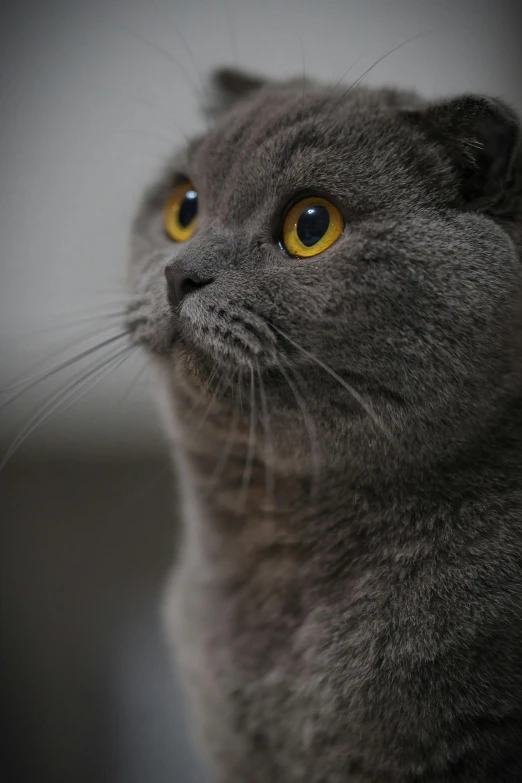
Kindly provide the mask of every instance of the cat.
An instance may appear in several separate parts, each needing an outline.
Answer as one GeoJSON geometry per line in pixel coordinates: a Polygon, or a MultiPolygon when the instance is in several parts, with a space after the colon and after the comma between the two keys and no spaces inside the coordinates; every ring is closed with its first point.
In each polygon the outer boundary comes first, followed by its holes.
{"type": "Polygon", "coordinates": [[[183,530],[163,612],[212,782],[221,783],[487,783],[522,780],[522,162],[519,121],[514,111],[498,100],[471,94],[430,103],[413,93],[392,89],[331,87],[300,79],[276,82],[231,69],[216,71],[209,130],[190,141],[146,194],[133,226],[127,323],[134,344],[145,347],[154,371],[181,492],[183,530]]]}

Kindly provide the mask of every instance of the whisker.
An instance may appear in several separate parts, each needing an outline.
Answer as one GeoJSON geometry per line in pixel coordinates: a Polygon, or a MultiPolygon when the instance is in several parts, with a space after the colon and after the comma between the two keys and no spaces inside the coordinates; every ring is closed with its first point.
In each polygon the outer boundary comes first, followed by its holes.
{"type": "Polygon", "coordinates": [[[253,366],[251,364],[250,369],[251,381],[250,390],[250,423],[248,445],[241,485],[239,496],[238,508],[243,508],[245,503],[252,474],[254,457],[255,437],[255,378],[253,366]]]}
{"type": "MultiPolygon", "coordinates": [[[[105,320],[112,320],[118,318],[123,318],[125,315],[125,310],[118,311],[120,312],[99,313],[73,320],[69,320],[72,314],[61,316],[65,320],[61,323],[43,327],[37,327],[38,334],[48,333],[62,329],[70,329],[78,327],[88,323],[97,322],[105,320]]],[[[15,335],[18,337],[26,337],[34,334],[36,330],[36,329],[15,335]]]]}
{"type": "Polygon", "coordinates": [[[263,424],[265,435],[265,493],[268,507],[273,508],[275,504],[274,502],[275,490],[274,463],[274,453],[267,399],[262,374],[259,364],[256,358],[256,369],[259,380],[261,407],[263,418],[263,424]]]}
{"type": "Polygon", "coordinates": [[[127,311],[123,310],[117,312],[99,313],[90,308],[88,312],[93,314],[80,318],[75,317],[81,312],[63,314],[56,317],[64,320],[59,323],[55,323],[48,326],[42,326],[35,324],[33,328],[6,336],[0,338],[0,345],[4,345],[20,339],[32,337],[37,333],[38,335],[50,333],[65,329],[74,329],[89,323],[115,319],[124,317],[127,311]]]}
{"type": "Polygon", "coordinates": [[[365,52],[356,58],[345,72],[341,77],[334,85],[329,88],[328,93],[327,100],[331,94],[340,86],[346,77],[357,64],[365,55],[365,52]]]}
{"type": "MultiPolygon", "coordinates": [[[[118,406],[120,408],[123,404],[129,397],[132,391],[140,379],[141,379],[148,368],[148,364],[144,361],[142,365],[138,370],[138,371],[119,401],[118,406]]],[[[139,358],[143,360],[143,356],[139,358]]]]}
{"type": "Polygon", "coordinates": [[[76,290],[83,294],[87,294],[96,298],[93,306],[78,308],[75,307],[74,312],[64,313],[65,316],[96,312],[95,307],[103,307],[115,305],[125,305],[130,299],[130,295],[128,290],[123,288],[110,287],[106,286],[102,288],[97,287],[93,288],[89,286],[87,287],[83,286],[76,290]],[[110,295],[110,298],[105,300],[99,298],[110,295]]]}
{"type": "MultiPolygon", "coordinates": [[[[78,336],[62,345],[58,348],[37,361],[25,370],[19,380],[14,380],[7,386],[0,389],[0,394],[4,394],[19,388],[32,379],[25,378],[27,371],[36,371],[41,365],[46,363],[55,358],[69,349],[81,345],[82,343],[92,339],[97,336],[101,336],[100,330],[96,328],[96,331],[90,330],[82,335],[78,336]]],[[[38,334],[65,328],[64,326],[57,326],[43,329],[38,329],[38,334]]],[[[108,316],[94,316],[84,321],[86,322],[108,320],[108,316]]],[[[20,338],[34,335],[34,329],[33,331],[18,335],[17,338],[20,338]]],[[[69,330],[80,324],[80,321],[75,324],[71,324],[66,327],[69,330]]],[[[123,317],[124,313],[113,316],[119,318],[123,317]]],[[[112,326],[108,325],[102,331],[106,331],[112,326]]]]}
{"type": "Polygon", "coordinates": [[[301,417],[305,425],[310,443],[313,467],[313,479],[311,491],[312,496],[316,491],[320,473],[321,465],[319,458],[320,449],[318,443],[317,433],[313,418],[309,412],[302,396],[297,389],[291,378],[281,362],[278,362],[278,368],[290,389],[295,399],[301,414],[301,417]]]}
{"type": "Polygon", "coordinates": [[[219,370],[219,365],[215,363],[212,370],[207,382],[206,386],[200,393],[197,398],[192,404],[189,409],[185,412],[182,418],[182,422],[186,420],[191,416],[204,400],[213,381],[219,370]]]}
{"type": "Polygon", "coordinates": [[[87,289],[92,293],[97,294],[104,294],[104,295],[108,293],[113,294],[123,295],[128,299],[129,292],[124,280],[120,279],[119,276],[116,279],[108,280],[106,285],[102,288],[91,288],[87,289]]]}
{"type": "Polygon", "coordinates": [[[137,31],[128,27],[122,23],[121,19],[109,22],[112,28],[116,32],[122,32],[131,37],[147,45],[153,49],[164,58],[173,64],[184,74],[189,85],[197,93],[197,87],[193,81],[190,71],[187,70],[182,63],[178,61],[170,51],[162,47],[149,39],[144,35],[137,31]]]}
{"type": "Polygon", "coordinates": [[[128,29],[123,25],[119,25],[124,32],[134,38],[149,46],[168,61],[177,66],[177,67],[185,76],[189,85],[197,95],[201,91],[192,78],[192,75],[189,70],[185,68],[183,64],[178,61],[171,52],[160,45],[152,41],[142,34],[136,31],[128,29]]]}
{"type": "MultiPolygon", "coordinates": [[[[182,136],[187,143],[189,143],[191,138],[185,129],[170,119],[168,125],[166,122],[162,122],[154,118],[154,123],[157,127],[170,133],[176,132],[182,136]]],[[[174,137],[169,137],[172,145],[176,145],[179,141],[174,137]]]]}
{"type": "Polygon", "coordinates": [[[223,382],[226,378],[226,371],[224,370],[212,395],[201,418],[200,418],[196,427],[192,429],[190,435],[193,437],[200,431],[206,421],[222,387],[223,382]]]}
{"type": "Polygon", "coordinates": [[[238,382],[236,387],[238,395],[238,404],[242,414],[244,414],[243,400],[241,391],[242,387],[242,382],[243,370],[242,366],[238,366],[238,382]]]}
{"type": "Polygon", "coordinates": [[[344,91],[327,116],[331,115],[346,97],[353,88],[362,81],[362,79],[384,60],[395,52],[413,41],[425,36],[434,32],[433,30],[429,30],[417,34],[403,41],[388,51],[380,57],[368,68],[344,91]]]}
{"type": "MultiPolygon", "coordinates": [[[[71,366],[107,346],[127,336],[128,332],[126,330],[103,341],[56,365],[52,368],[20,384],[22,387],[18,392],[7,399],[0,406],[0,411],[20,396],[39,383],[59,372],[71,366]]],[[[19,388],[18,384],[10,388],[19,388]]]]}
{"type": "Polygon", "coordinates": [[[126,346],[125,348],[106,358],[102,362],[97,364],[66,387],[53,395],[29,420],[14,440],[0,463],[0,472],[32,433],[54,415],[60,415],[79,400],[110,372],[122,365],[135,346],[126,346]],[[63,403],[71,399],[78,386],[80,386],[80,393],[67,405],[60,407],[63,403]],[[93,383],[88,383],[94,377],[93,383]]]}
{"type": "MultiPolygon", "coordinates": [[[[237,436],[237,429],[239,414],[239,408],[237,404],[233,404],[232,417],[232,423],[219,459],[212,473],[209,478],[209,490],[216,484],[223,474],[227,464],[233,444],[234,444],[237,436]]],[[[207,491],[205,497],[207,497],[209,491],[207,491]]]]}
{"type": "Polygon", "coordinates": [[[204,83],[198,63],[183,33],[178,28],[171,24],[172,20],[167,19],[167,14],[164,9],[160,9],[154,1],[155,0],[149,0],[149,4],[151,5],[158,15],[162,17],[167,23],[169,27],[169,31],[173,32],[181,42],[195,70],[202,89],[205,87],[204,83]]]}
{"type": "Polygon", "coordinates": [[[349,384],[333,369],[314,354],[304,348],[272,323],[270,325],[286,340],[308,358],[319,366],[341,385],[352,397],[361,407],[384,434],[390,439],[392,438],[391,433],[383,423],[370,404],[349,384]]]}
{"type": "MultiPolygon", "coordinates": [[[[87,85],[88,88],[104,95],[117,96],[119,100],[123,97],[130,100],[135,104],[147,108],[149,113],[148,119],[152,119],[152,121],[168,130],[177,130],[187,141],[191,140],[189,134],[180,126],[176,124],[166,112],[164,107],[156,104],[142,97],[138,97],[125,90],[107,87],[105,84],[102,88],[100,85],[87,85]],[[172,125],[163,124],[159,122],[156,117],[150,115],[151,112],[158,113],[172,125]]],[[[124,287],[122,287],[123,293],[126,293],[124,287]]]]}

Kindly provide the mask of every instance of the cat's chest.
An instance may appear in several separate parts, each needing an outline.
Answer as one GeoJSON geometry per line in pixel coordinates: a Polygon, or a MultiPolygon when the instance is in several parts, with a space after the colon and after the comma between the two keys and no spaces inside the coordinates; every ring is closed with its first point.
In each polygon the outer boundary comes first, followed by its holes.
{"type": "MultiPolygon", "coordinates": [[[[191,708],[211,756],[227,775],[216,780],[258,781],[263,783],[274,780],[324,782],[324,764],[330,765],[329,783],[345,783],[348,764],[371,766],[381,737],[389,746],[397,715],[413,715],[420,694],[411,701],[404,691],[410,681],[408,671],[401,686],[398,662],[410,656],[434,654],[427,634],[418,634],[411,586],[391,575],[391,570],[354,555],[349,548],[339,546],[313,553],[276,536],[268,546],[269,526],[243,546],[237,532],[214,538],[217,523],[193,518],[185,549],[170,586],[167,616],[183,681],[188,685],[191,708]],[[252,768],[259,771],[259,777],[252,777],[252,768]]],[[[353,776],[353,780],[381,780],[380,776],[370,778],[353,776]]],[[[408,737],[414,730],[415,720],[408,721],[408,737]]],[[[419,586],[427,582],[423,574],[418,574],[419,586]]]]}
{"type": "Polygon", "coordinates": [[[195,651],[205,659],[204,668],[215,680],[230,680],[230,688],[243,689],[262,698],[291,698],[296,681],[301,680],[301,696],[314,689],[318,679],[325,679],[322,671],[335,672],[332,662],[337,654],[346,656],[346,644],[351,646],[351,660],[355,662],[360,654],[367,661],[369,655],[361,650],[361,630],[366,627],[376,601],[375,590],[368,582],[368,573],[349,557],[333,585],[331,576],[317,561],[313,554],[292,536],[281,534],[282,520],[255,515],[242,530],[216,534],[216,528],[227,524],[226,519],[216,517],[187,520],[197,532],[188,536],[184,556],[177,566],[171,587],[172,615],[175,637],[181,647],[195,651]],[[337,649],[341,638],[345,648],[342,652],[337,649]]]}
{"type": "MultiPolygon", "coordinates": [[[[323,726],[337,729],[345,742],[363,718],[364,692],[373,668],[373,635],[369,631],[368,617],[362,618],[358,602],[347,597],[340,605],[320,597],[320,591],[295,574],[295,566],[281,555],[274,556],[232,581],[210,570],[205,574],[187,570],[182,566],[172,587],[170,618],[181,674],[189,689],[191,706],[211,755],[222,759],[228,773],[238,764],[235,780],[255,780],[240,767],[244,759],[258,768],[260,781],[276,779],[305,780],[310,759],[323,753],[323,726]],[[278,749],[283,737],[285,749],[283,756],[278,749]]],[[[345,591],[350,592],[354,587],[347,578],[345,591]]]]}
{"type": "MultiPolygon", "coordinates": [[[[209,514],[195,505],[185,510],[186,543],[171,584],[172,618],[177,639],[195,649],[208,658],[206,668],[226,677],[228,669],[236,679],[243,675],[250,688],[253,682],[263,683],[267,690],[305,670],[311,679],[313,667],[320,668],[324,659],[335,654],[335,646],[341,637],[345,642],[353,637],[354,651],[362,628],[377,610],[382,591],[376,591],[371,568],[361,566],[353,549],[347,545],[332,563],[328,556],[323,559],[305,539],[300,519],[254,512],[240,521],[223,506],[209,514]]],[[[324,520],[316,521],[307,516],[306,525],[319,529],[324,520]]]]}

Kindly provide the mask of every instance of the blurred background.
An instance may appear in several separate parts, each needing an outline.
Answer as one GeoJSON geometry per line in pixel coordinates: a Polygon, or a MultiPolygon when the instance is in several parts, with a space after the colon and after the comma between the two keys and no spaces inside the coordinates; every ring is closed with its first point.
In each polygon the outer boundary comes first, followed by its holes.
{"type": "Polygon", "coordinates": [[[214,64],[234,64],[275,77],[300,74],[348,84],[366,72],[380,57],[404,42],[364,76],[363,83],[413,87],[429,97],[472,90],[499,96],[522,110],[521,15],[517,2],[502,0],[258,0],[15,0],[2,3],[0,62],[0,288],[0,452],[10,458],[0,472],[1,659],[4,766],[14,780],[89,783],[203,783],[204,776],[191,740],[179,685],[171,669],[157,614],[161,591],[175,549],[176,506],[166,449],[159,427],[143,358],[135,354],[110,373],[85,377],[94,360],[92,355],[25,390],[22,384],[120,332],[119,315],[125,302],[124,270],[129,224],[141,193],[185,135],[203,127],[198,112],[203,84],[214,64]]]}

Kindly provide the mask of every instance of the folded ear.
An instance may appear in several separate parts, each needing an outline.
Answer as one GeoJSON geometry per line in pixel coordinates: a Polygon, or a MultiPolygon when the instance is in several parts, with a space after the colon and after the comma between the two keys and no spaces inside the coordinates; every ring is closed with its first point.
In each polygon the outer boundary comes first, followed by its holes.
{"type": "Polygon", "coordinates": [[[216,70],[211,74],[209,96],[205,110],[206,115],[215,116],[228,110],[238,102],[247,98],[269,82],[262,77],[236,69],[223,67],[216,70]]]}
{"type": "Polygon", "coordinates": [[[520,126],[517,116],[509,107],[499,100],[473,95],[465,95],[458,98],[431,105],[423,109],[404,112],[408,120],[424,130],[427,135],[444,146],[459,177],[462,197],[466,203],[479,207],[496,204],[504,199],[512,184],[513,166],[520,138],[520,126]]]}

